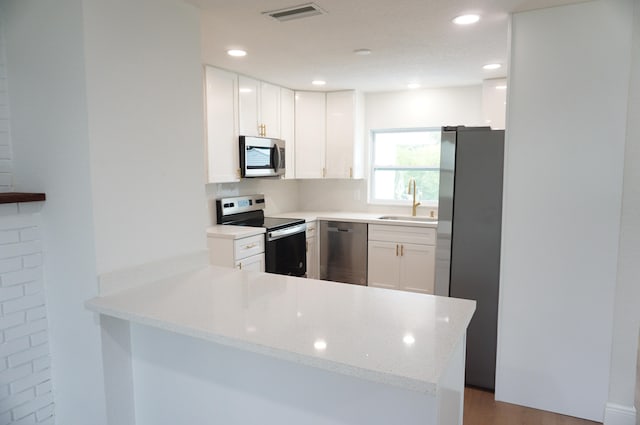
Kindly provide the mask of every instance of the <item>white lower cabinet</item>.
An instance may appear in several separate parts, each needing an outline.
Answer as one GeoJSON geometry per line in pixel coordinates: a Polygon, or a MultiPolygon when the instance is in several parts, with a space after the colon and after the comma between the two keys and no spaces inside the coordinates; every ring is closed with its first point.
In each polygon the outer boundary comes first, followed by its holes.
{"type": "Polygon", "coordinates": [[[434,294],[435,235],[435,229],[431,228],[387,225],[369,225],[368,248],[368,286],[396,289],[430,294],[434,294]]]}
{"type": "Polygon", "coordinates": [[[208,236],[208,241],[209,255],[211,264],[229,267],[233,267],[244,270],[259,271],[264,272],[265,268],[264,245],[264,234],[235,239],[223,237],[208,236]]]}
{"type": "Polygon", "coordinates": [[[314,279],[319,279],[319,259],[318,240],[316,231],[317,227],[317,221],[307,222],[306,239],[306,250],[307,272],[307,278],[314,279]]]}
{"type": "Polygon", "coordinates": [[[265,260],[264,253],[260,254],[255,255],[236,261],[235,263],[235,267],[241,270],[256,271],[265,272],[265,260]]]}

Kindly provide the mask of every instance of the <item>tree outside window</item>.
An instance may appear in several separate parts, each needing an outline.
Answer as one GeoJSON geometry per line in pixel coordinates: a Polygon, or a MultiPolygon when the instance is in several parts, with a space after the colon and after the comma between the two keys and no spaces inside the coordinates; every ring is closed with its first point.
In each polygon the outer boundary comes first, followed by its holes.
{"type": "Polygon", "coordinates": [[[417,198],[423,203],[437,203],[438,199],[440,160],[440,140],[441,132],[439,128],[431,129],[399,130],[382,130],[373,132],[372,144],[370,201],[374,202],[403,204],[413,196],[408,193],[408,182],[413,177],[416,181],[417,198]]]}

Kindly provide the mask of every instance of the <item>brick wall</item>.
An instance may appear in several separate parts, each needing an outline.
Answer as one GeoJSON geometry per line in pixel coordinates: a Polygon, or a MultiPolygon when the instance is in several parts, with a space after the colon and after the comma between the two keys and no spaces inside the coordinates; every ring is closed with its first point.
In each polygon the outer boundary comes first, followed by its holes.
{"type": "Polygon", "coordinates": [[[54,409],[50,366],[48,326],[43,279],[40,216],[38,212],[41,203],[28,203],[24,204],[0,204],[0,425],[24,425],[29,424],[50,425],[54,424],[54,409]]]}
{"type": "Polygon", "coordinates": [[[12,175],[11,170],[12,164],[10,131],[9,120],[9,102],[8,93],[4,43],[3,36],[2,20],[0,15],[0,192],[12,191],[12,175]]]}

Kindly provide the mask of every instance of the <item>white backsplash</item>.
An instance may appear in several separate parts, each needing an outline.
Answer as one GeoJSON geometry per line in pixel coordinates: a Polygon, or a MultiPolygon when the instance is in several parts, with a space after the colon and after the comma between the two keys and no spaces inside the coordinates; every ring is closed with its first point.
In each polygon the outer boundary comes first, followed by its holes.
{"type": "Polygon", "coordinates": [[[265,211],[265,215],[271,215],[282,212],[299,210],[298,193],[299,180],[287,180],[264,178],[255,178],[253,179],[244,179],[239,182],[233,183],[206,184],[206,191],[208,202],[210,225],[215,224],[215,199],[223,197],[257,194],[264,194],[266,206],[265,211]]]}
{"type": "MultiPolygon", "coordinates": [[[[319,179],[317,180],[301,180],[299,184],[299,202],[301,210],[316,211],[341,211],[407,215],[411,214],[411,205],[402,206],[371,204],[367,203],[368,195],[367,180],[333,179],[319,179]]],[[[437,207],[418,207],[418,215],[429,215],[431,210],[437,213],[437,207]]]]}
{"type": "MultiPolygon", "coordinates": [[[[206,184],[210,224],[215,224],[215,199],[223,197],[256,194],[264,194],[266,203],[265,214],[271,215],[283,212],[296,211],[336,211],[407,215],[411,213],[410,205],[403,206],[383,205],[372,205],[367,203],[367,180],[335,179],[295,180],[260,179],[260,178],[243,180],[235,183],[206,184]]],[[[437,207],[419,207],[417,215],[429,215],[432,210],[437,214],[437,207]]]]}

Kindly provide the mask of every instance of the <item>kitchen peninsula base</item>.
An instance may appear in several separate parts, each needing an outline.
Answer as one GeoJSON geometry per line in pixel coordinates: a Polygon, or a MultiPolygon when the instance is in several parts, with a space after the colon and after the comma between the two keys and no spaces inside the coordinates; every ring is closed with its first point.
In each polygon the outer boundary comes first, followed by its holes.
{"type": "Polygon", "coordinates": [[[462,424],[464,377],[465,331],[475,307],[473,302],[438,297],[236,270],[211,266],[206,269],[88,301],[86,307],[101,314],[105,379],[110,424],[174,424],[178,423],[271,424],[301,423],[317,425],[358,424],[462,424]]]}

